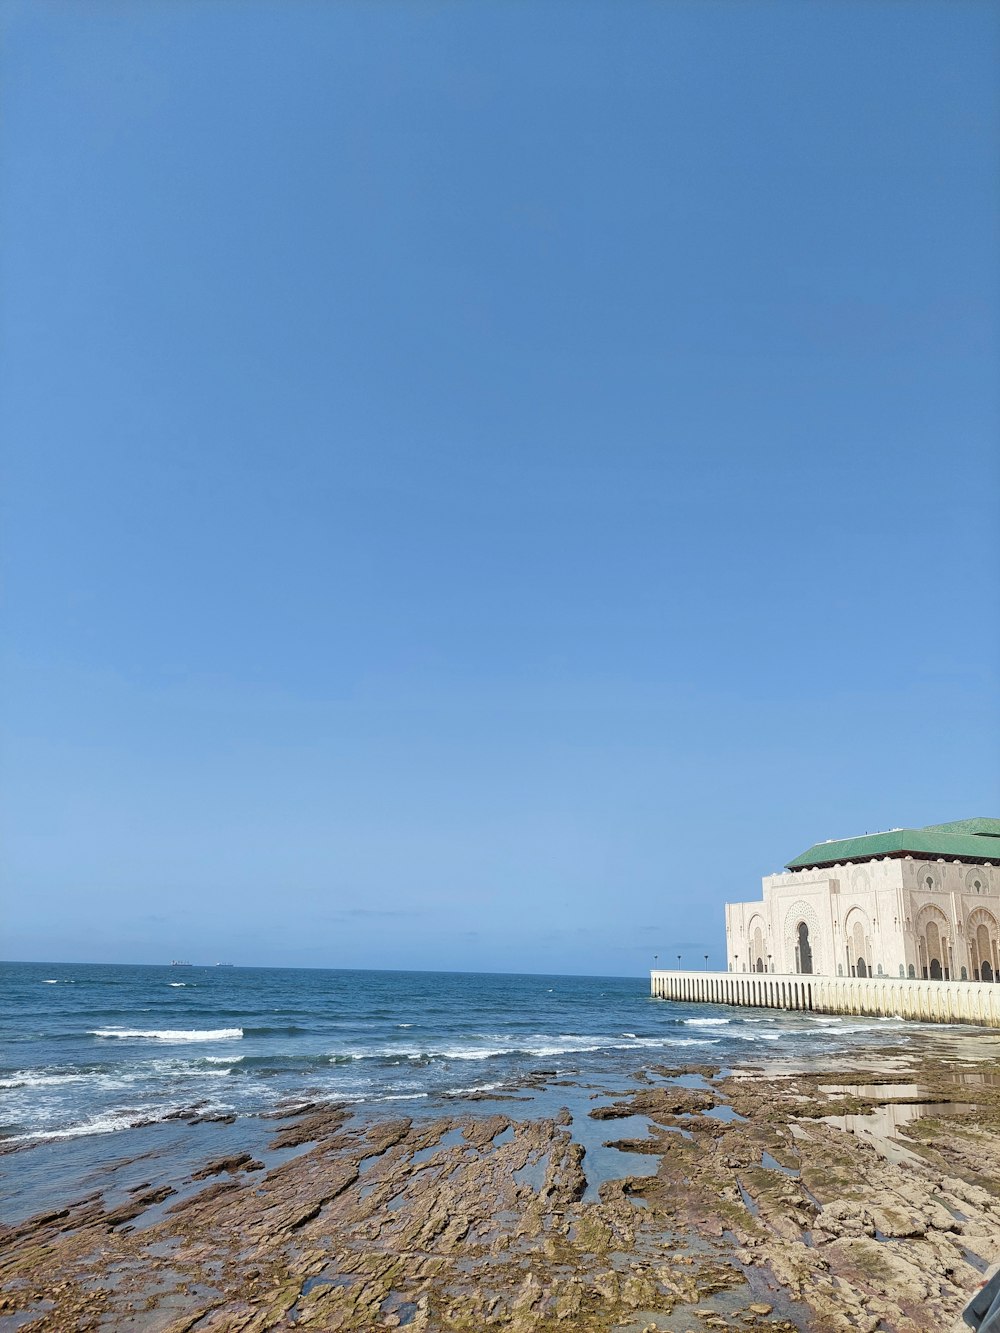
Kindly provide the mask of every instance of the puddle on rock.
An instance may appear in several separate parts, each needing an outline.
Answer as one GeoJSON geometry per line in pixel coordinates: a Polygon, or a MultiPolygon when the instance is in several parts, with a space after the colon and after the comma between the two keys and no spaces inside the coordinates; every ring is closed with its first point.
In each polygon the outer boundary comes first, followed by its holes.
{"type": "Polygon", "coordinates": [[[547,1152],[533,1160],[529,1159],[523,1166],[513,1171],[513,1179],[519,1185],[526,1185],[536,1193],[540,1191],[544,1183],[548,1166],[549,1157],[547,1152]]]}
{"type": "Polygon", "coordinates": [[[966,1114],[975,1109],[970,1103],[928,1103],[889,1103],[876,1108],[872,1113],[861,1115],[833,1115],[821,1117],[819,1122],[865,1139],[887,1160],[897,1164],[919,1162],[923,1159],[915,1152],[898,1140],[898,1130],[921,1118],[966,1114]]]}
{"type": "Polygon", "coordinates": [[[417,1165],[427,1161],[438,1153],[462,1143],[464,1139],[463,1130],[459,1127],[448,1131],[434,1144],[419,1150],[412,1155],[411,1164],[417,1165]]]}
{"type": "Polygon", "coordinates": [[[797,1169],[782,1166],[768,1151],[762,1151],[761,1163],[762,1167],[771,1170],[775,1170],[793,1179],[799,1179],[801,1172],[797,1169]]]}
{"type": "MultiPolygon", "coordinates": [[[[605,1146],[612,1140],[647,1140],[652,1121],[647,1116],[637,1115],[609,1120],[596,1120],[588,1114],[594,1107],[620,1100],[623,1093],[602,1091],[592,1096],[588,1090],[595,1085],[589,1084],[579,1088],[545,1086],[532,1090],[524,1099],[526,1104],[518,1117],[527,1120],[541,1117],[554,1119],[566,1108],[572,1117],[567,1128],[573,1140],[586,1149],[582,1167],[587,1180],[584,1202],[599,1202],[599,1186],[606,1181],[623,1179],[628,1176],[642,1177],[656,1175],[661,1155],[633,1152],[605,1146]]],[[[511,1109],[501,1100],[484,1100],[470,1105],[469,1112],[477,1115],[502,1114],[509,1117],[511,1109]]],[[[513,1126],[508,1126],[492,1140],[495,1146],[502,1146],[512,1140],[516,1131],[513,1126]]],[[[690,1132],[679,1127],[671,1127],[676,1132],[691,1139],[690,1132]]]]}
{"type": "Polygon", "coordinates": [[[945,1075],[947,1081],[958,1086],[977,1086],[1000,1087],[1000,1074],[984,1072],[973,1072],[951,1071],[945,1075]]]}
{"type": "Polygon", "coordinates": [[[295,1304],[287,1311],[288,1321],[294,1324],[302,1314],[297,1305],[316,1288],[323,1286],[346,1287],[351,1285],[358,1279],[353,1275],[341,1274],[325,1270],[320,1273],[306,1278],[301,1287],[295,1304]]]}
{"type": "Polygon", "coordinates": [[[34,1322],[55,1308],[55,1303],[49,1300],[33,1304],[29,1309],[0,1316],[0,1328],[5,1333],[12,1333],[26,1325],[34,1322]]]}
{"type": "Polygon", "coordinates": [[[724,1104],[719,1104],[701,1113],[706,1116],[715,1119],[724,1123],[741,1122],[745,1122],[748,1118],[736,1112],[731,1106],[724,1104]]]}
{"type": "Polygon", "coordinates": [[[417,1303],[404,1297],[401,1293],[391,1290],[381,1305],[380,1310],[384,1316],[394,1315],[397,1321],[395,1326],[407,1326],[415,1320],[419,1308],[417,1303]]]}
{"type": "Polygon", "coordinates": [[[605,1181],[621,1179],[627,1176],[642,1177],[655,1175],[659,1169],[660,1155],[635,1152],[608,1146],[609,1141],[648,1140],[651,1122],[648,1116],[635,1115],[609,1121],[593,1119],[586,1113],[573,1115],[571,1130],[573,1139],[585,1148],[583,1169],[588,1182],[583,1198],[583,1202],[598,1202],[600,1198],[600,1187],[605,1181]]]}
{"type": "Polygon", "coordinates": [[[757,1203],[745,1188],[740,1180],[736,1177],[736,1182],[742,1202],[752,1217],[757,1218],[759,1215],[759,1208],[757,1203]]]}
{"type": "Polygon", "coordinates": [[[843,1085],[839,1084],[819,1085],[818,1091],[832,1095],[851,1096],[866,1100],[905,1099],[916,1099],[927,1091],[914,1083],[878,1083],[872,1084],[843,1085]]]}

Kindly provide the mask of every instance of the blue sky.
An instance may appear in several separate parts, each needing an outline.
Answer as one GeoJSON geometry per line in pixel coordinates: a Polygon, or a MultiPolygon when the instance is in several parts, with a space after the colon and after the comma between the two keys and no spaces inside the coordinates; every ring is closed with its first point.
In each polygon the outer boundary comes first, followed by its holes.
{"type": "Polygon", "coordinates": [[[724,963],[723,902],[756,896],[760,877],[821,838],[1000,812],[998,662],[1000,10],[988,3],[391,3],[144,4],[9,4],[3,10],[4,381],[3,954],[23,958],[642,973],[655,954],[724,963]]]}

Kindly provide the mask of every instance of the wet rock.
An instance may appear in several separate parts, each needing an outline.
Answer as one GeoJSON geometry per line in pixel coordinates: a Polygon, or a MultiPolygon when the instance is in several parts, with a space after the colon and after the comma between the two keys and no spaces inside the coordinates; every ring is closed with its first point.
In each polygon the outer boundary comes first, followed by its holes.
{"type": "MultiPolygon", "coordinates": [[[[34,1326],[43,1329],[129,1327],[138,1309],[158,1328],[254,1333],[291,1327],[357,1333],[398,1325],[419,1333],[498,1329],[529,1333],[557,1326],[585,1333],[640,1326],[653,1310],[675,1322],[685,1308],[704,1327],[810,1328],[818,1333],[881,1328],[901,1333],[948,1327],[979,1278],[951,1236],[960,1229],[963,1245],[991,1257],[1000,1225],[1000,1097],[986,1084],[977,1119],[963,1119],[961,1134],[922,1130],[919,1156],[903,1168],[857,1136],[821,1123],[830,1100],[811,1074],[780,1078],[721,1079],[709,1089],[654,1085],[651,1080],[595,1109],[597,1121],[647,1114],[660,1128],[645,1140],[619,1139],[617,1147],[660,1155],[654,1176],[601,1182],[600,1202],[584,1203],[587,1161],[566,1108],[553,1119],[520,1120],[460,1113],[428,1119],[353,1120],[346,1108],[316,1101],[281,1108],[274,1143],[303,1150],[268,1171],[243,1152],[216,1157],[192,1174],[211,1183],[143,1229],[141,1216],[105,1211],[100,1193],[6,1233],[0,1264],[4,1313],[54,1302],[34,1326]],[[773,1300],[751,1302],[737,1323],[714,1300],[716,1292],[744,1290],[749,1275],[752,1289],[776,1292],[773,1300]],[[725,1123],[702,1113],[722,1099],[747,1119],[725,1123]],[[689,1137],[669,1132],[676,1121],[689,1137]]],[[[157,1189],[153,1162],[126,1205],[147,1208],[157,1189]]]]}
{"type": "Polygon", "coordinates": [[[199,1169],[192,1172],[191,1180],[200,1180],[224,1173],[234,1174],[240,1171],[253,1171],[263,1169],[263,1163],[253,1158],[250,1153],[244,1152],[215,1159],[199,1169]]]}
{"type": "Polygon", "coordinates": [[[270,1145],[272,1150],[277,1150],[300,1146],[323,1139],[337,1132],[349,1117],[343,1105],[330,1103],[309,1103],[283,1117],[293,1122],[278,1132],[270,1145]]]}
{"type": "Polygon", "coordinates": [[[103,1214],[102,1220],[107,1227],[112,1228],[131,1221],[139,1216],[149,1208],[169,1197],[176,1192],[172,1186],[162,1186],[135,1195],[126,1203],[103,1214]]]}

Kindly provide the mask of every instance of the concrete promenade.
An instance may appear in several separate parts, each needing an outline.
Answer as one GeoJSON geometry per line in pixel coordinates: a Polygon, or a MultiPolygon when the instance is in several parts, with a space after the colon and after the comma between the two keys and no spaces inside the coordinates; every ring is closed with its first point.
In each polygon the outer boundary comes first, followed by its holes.
{"type": "Polygon", "coordinates": [[[894,1017],[935,1022],[959,1022],[1000,1028],[1000,984],[979,982],[922,980],[884,977],[842,978],[795,974],[714,972],[705,970],[679,971],[655,970],[651,972],[651,994],[657,998],[687,1002],[801,1010],[814,1012],[894,1017]]]}

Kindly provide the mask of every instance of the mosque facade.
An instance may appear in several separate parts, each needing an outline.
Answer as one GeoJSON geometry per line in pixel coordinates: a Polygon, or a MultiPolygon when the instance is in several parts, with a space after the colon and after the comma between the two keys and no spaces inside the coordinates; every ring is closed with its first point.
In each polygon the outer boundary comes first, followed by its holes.
{"type": "Polygon", "coordinates": [[[817,844],[788,863],[784,872],[763,878],[760,901],[726,904],[728,972],[799,974],[827,977],[890,977],[928,980],[996,982],[1000,973],[1000,819],[978,818],[914,829],[899,829],[817,844]]]}

